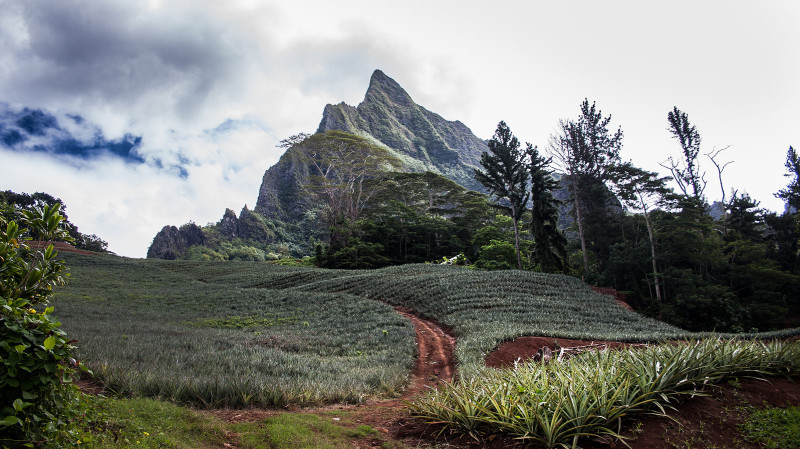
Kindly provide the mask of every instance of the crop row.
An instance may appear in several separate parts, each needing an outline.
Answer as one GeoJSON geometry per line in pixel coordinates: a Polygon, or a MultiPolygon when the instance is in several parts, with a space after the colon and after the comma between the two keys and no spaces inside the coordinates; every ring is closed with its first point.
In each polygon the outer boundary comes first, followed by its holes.
{"type": "MultiPolygon", "coordinates": [[[[124,395],[153,396],[210,406],[284,405],[288,403],[315,404],[333,402],[358,402],[373,394],[394,395],[404,387],[415,354],[413,327],[388,305],[351,295],[245,288],[209,280],[230,274],[230,264],[188,264],[103,257],[68,256],[72,281],[57,293],[56,310],[66,332],[78,341],[78,354],[107,388],[124,395]]],[[[272,265],[258,264],[261,269],[271,269],[272,265]]]]}

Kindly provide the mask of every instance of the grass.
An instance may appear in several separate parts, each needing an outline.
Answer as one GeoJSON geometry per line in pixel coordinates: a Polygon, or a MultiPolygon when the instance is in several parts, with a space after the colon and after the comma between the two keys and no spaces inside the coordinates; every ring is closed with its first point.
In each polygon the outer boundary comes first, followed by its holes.
{"type": "Polygon", "coordinates": [[[201,414],[193,410],[162,401],[142,398],[132,399],[103,399],[99,398],[94,400],[100,412],[99,416],[93,423],[93,430],[82,443],[87,447],[101,449],[110,448],[154,448],[197,449],[222,447],[226,440],[226,432],[225,423],[213,416],[201,414]]]}
{"type": "Polygon", "coordinates": [[[746,423],[740,426],[740,431],[745,437],[749,441],[758,443],[767,449],[792,449],[800,447],[800,407],[768,408],[753,412],[746,423]]]}
{"type": "Polygon", "coordinates": [[[280,413],[255,422],[227,423],[213,415],[159,400],[142,398],[132,399],[94,398],[97,416],[91,421],[92,429],[83,436],[82,447],[101,449],[122,448],[155,448],[196,449],[226,447],[236,447],[244,449],[294,449],[299,447],[314,449],[341,449],[352,448],[355,441],[366,438],[379,438],[376,430],[367,425],[354,426],[337,424],[346,421],[348,417],[338,418],[336,412],[316,414],[308,413],[280,413]]]}
{"type": "MultiPolygon", "coordinates": [[[[265,447],[270,448],[292,448],[349,449],[353,447],[352,440],[377,435],[377,431],[368,426],[363,425],[353,429],[337,425],[332,417],[309,414],[293,413],[295,414],[282,414],[267,418],[256,432],[246,433],[241,439],[242,447],[251,448],[265,447]]],[[[239,426],[245,429],[252,428],[252,424],[239,426]]]]}

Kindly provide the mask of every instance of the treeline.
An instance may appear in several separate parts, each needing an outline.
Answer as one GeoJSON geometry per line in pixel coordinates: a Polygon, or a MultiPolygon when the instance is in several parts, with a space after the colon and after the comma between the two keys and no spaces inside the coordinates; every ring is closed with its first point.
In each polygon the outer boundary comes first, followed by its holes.
{"type": "Polygon", "coordinates": [[[786,212],[779,214],[759,208],[759,202],[735,189],[725,191],[722,201],[709,204],[705,193],[707,177],[702,165],[710,162],[722,184],[724,164],[720,152],[702,153],[700,132],[677,107],[667,113],[667,124],[681,154],[663,164],[672,176],[662,177],[621,159],[623,130],[610,127],[611,118],[585,99],[577,119],[559,121],[558,130],[549,140],[545,154],[529,143],[523,147],[505,123],[500,122],[475,177],[488,189],[490,200],[435,174],[385,173],[384,167],[395,165],[391,155],[354,135],[343,145],[332,132],[300,138],[316,140],[306,155],[316,168],[308,193],[322,206],[319,215],[329,231],[328,243],[317,245],[316,262],[319,266],[341,268],[366,268],[446,259],[487,269],[513,268],[574,274],[592,285],[609,286],[627,294],[631,303],[641,311],[690,330],[762,331],[800,324],[798,245],[800,197],[800,160],[791,146],[785,163],[790,184],[775,195],[787,202],[786,212]],[[373,158],[359,173],[333,178],[347,158],[341,159],[341,148],[373,158]],[[571,224],[563,230],[558,227],[568,213],[571,224]],[[329,147],[330,155],[318,150],[329,147]]]}
{"type": "MultiPolygon", "coordinates": [[[[107,252],[108,243],[96,235],[82,234],[77,226],[70,222],[66,213],[66,206],[61,199],[54,197],[47,193],[39,192],[31,194],[14,192],[10,190],[0,191],[0,215],[3,223],[18,221],[22,218],[22,211],[29,210],[42,209],[46,206],[51,207],[60,204],[60,213],[64,220],[64,226],[71,244],[78,249],[95,252],[107,252]]],[[[33,240],[42,240],[46,237],[39,234],[33,226],[28,232],[33,240]]]]}

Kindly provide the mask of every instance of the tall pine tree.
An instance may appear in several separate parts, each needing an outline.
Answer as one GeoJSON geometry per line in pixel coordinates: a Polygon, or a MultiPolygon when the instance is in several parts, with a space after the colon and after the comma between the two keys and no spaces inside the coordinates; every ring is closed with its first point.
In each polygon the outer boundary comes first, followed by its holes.
{"type": "Polygon", "coordinates": [[[528,157],[528,169],[530,173],[531,181],[530,191],[532,220],[531,225],[531,233],[534,240],[532,262],[536,263],[543,272],[564,272],[566,268],[566,238],[557,226],[559,212],[558,207],[559,201],[555,199],[552,192],[558,188],[558,182],[553,177],[549,168],[552,158],[546,158],[540,155],[537,147],[527,144],[526,152],[528,157]]]}
{"type": "Polygon", "coordinates": [[[620,161],[619,152],[621,148],[623,134],[621,128],[612,133],[609,129],[610,116],[604,117],[594,102],[590,105],[587,98],[581,103],[581,113],[576,121],[560,121],[559,132],[551,137],[550,149],[561,171],[567,176],[567,185],[571,195],[583,258],[584,275],[589,275],[589,262],[585,231],[585,222],[584,211],[588,206],[593,192],[602,192],[613,171],[620,161]]]}
{"type": "Polygon", "coordinates": [[[520,250],[520,244],[519,223],[530,195],[527,184],[529,174],[526,166],[525,153],[520,147],[520,142],[513,134],[505,122],[501,121],[498,125],[493,138],[488,142],[489,152],[482,153],[480,163],[484,170],[475,169],[475,176],[478,181],[489,190],[490,195],[498,201],[498,206],[509,214],[513,221],[515,237],[515,246],[518,269],[522,269],[520,250]]]}

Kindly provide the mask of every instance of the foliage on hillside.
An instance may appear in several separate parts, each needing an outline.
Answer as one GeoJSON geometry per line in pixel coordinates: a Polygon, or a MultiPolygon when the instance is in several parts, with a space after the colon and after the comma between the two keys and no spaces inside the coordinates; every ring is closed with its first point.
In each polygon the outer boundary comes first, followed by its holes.
{"type": "Polygon", "coordinates": [[[332,268],[372,268],[409,263],[419,263],[447,258],[462,253],[470,260],[475,260],[479,249],[473,244],[473,237],[479,229],[489,224],[494,217],[494,213],[484,195],[463,188],[453,181],[431,172],[421,173],[395,173],[386,174],[383,180],[384,187],[365,207],[362,219],[350,225],[351,241],[346,245],[333,246],[325,244],[317,254],[317,265],[332,268]]]}
{"type": "Polygon", "coordinates": [[[70,334],[81,340],[80,356],[106,385],[120,393],[168,397],[181,401],[213,405],[312,403],[361,400],[367,395],[398,392],[404,383],[413,358],[413,334],[409,324],[384,303],[406,307],[452,328],[458,338],[456,353],[461,374],[482,372],[484,356],[502,342],[523,335],[544,335],[556,337],[640,342],[692,337],[690,333],[621,308],[608,296],[597,294],[575,277],[510,270],[487,272],[449,266],[414,264],[371,270],[336,270],[283,266],[254,262],[200,262],[145,260],[69,255],[67,260],[74,270],[71,283],[59,295],[59,315],[70,334]]]}
{"type": "Polygon", "coordinates": [[[24,210],[12,221],[0,216],[0,364],[4,367],[0,372],[0,447],[30,446],[51,447],[62,447],[75,445],[78,431],[74,422],[84,410],[80,395],[72,382],[78,362],[71,358],[75,348],[52,314],[54,309],[50,304],[53,286],[65,284],[64,262],[56,259],[57,254],[52,245],[41,251],[32,249],[26,243],[29,234],[46,241],[67,241],[72,240],[63,225],[64,217],[59,214],[60,203],[30,210],[24,210]]]}

